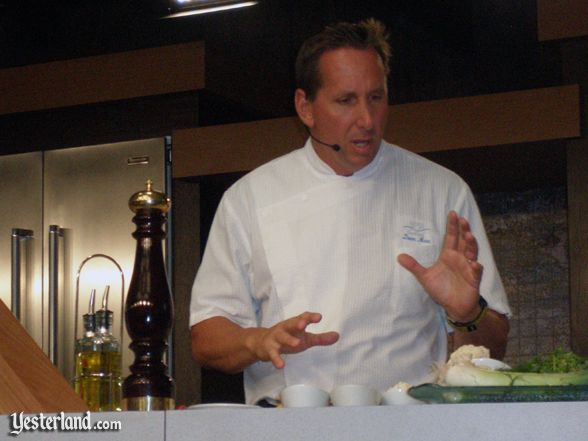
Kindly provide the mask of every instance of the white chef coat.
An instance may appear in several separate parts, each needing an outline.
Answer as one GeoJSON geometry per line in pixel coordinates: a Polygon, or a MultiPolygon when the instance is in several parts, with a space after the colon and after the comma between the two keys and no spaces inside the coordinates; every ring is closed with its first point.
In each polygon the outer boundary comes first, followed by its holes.
{"type": "Polygon", "coordinates": [[[215,316],[223,316],[244,327],[269,326],[306,311],[321,312],[324,320],[307,328],[309,332],[338,331],[341,339],[333,346],[312,348],[301,353],[284,355],[286,367],[279,371],[269,362],[256,362],[244,371],[246,402],[254,403],[263,398],[276,399],[284,386],[300,383],[312,384],[329,391],[337,384],[367,384],[382,391],[400,381],[416,384],[431,380],[433,364],[445,361],[447,353],[445,313],[426,293],[412,275],[396,262],[397,254],[408,253],[425,266],[431,266],[440,252],[448,211],[454,210],[468,219],[479,244],[479,262],[485,267],[480,290],[492,309],[510,315],[507,299],[499,277],[475,201],[467,185],[454,173],[417,155],[383,141],[378,153],[370,164],[348,177],[336,175],[316,154],[309,140],[304,147],[267,163],[240,179],[223,196],[213,222],[204,256],[193,286],[190,319],[191,325],[215,316]]]}

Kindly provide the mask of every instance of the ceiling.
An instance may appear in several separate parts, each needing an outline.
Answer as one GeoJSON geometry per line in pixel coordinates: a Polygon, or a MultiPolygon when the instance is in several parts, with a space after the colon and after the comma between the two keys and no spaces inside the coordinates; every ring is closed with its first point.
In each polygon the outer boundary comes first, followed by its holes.
{"type": "Polygon", "coordinates": [[[535,0],[262,0],[254,7],[204,15],[162,20],[158,15],[159,0],[64,0],[60,1],[34,0],[0,0],[0,68],[25,65],[198,40],[206,42],[207,90],[250,109],[258,117],[275,117],[292,115],[293,65],[297,49],[305,38],[321,29],[325,24],[339,20],[353,21],[372,16],[380,19],[389,27],[394,51],[390,81],[391,103],[399,103],[529,88],[560,84],[558,52],[552,45],[537,43],[536,35],[535,0]]]}

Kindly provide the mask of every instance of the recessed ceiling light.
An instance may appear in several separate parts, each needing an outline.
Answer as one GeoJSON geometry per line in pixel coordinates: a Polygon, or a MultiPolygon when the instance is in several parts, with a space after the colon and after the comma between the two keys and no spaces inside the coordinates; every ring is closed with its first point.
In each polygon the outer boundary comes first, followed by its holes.
{"type": "Polygon", "coordinates": [[[226,0],[172,0],[169,9],[171,13],[170,14],[161,18],[174,18],[192,15],[203,14],[257,5],[258,1],[226,0]]]}

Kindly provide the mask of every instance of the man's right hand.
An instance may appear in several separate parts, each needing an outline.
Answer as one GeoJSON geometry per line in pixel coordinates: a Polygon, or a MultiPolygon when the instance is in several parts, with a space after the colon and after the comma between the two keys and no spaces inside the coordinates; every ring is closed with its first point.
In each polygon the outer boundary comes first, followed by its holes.
{"type": "Polygon", "coordinates": [[[258,333],[252,334],[249,343],[251,348],[259,360],[266,361],[271,361],[276,368],[281,369],[285,366],[285,363],[280,354],[289,354],[298,353],[315,346],[324,346],[331,345],[337,342],[339,338],[339,334],[334,331],[316,334],[305,331],[308,325],[321,322],[322,316],[320,313],[312,312],[304,312],[303,314],[287,319],[269,328],[265,328],[258,333]]]}
{"type": "Polygon", "coordinates": [[[192,351],[194,358],[202,365],[228,373],[235,373],[240,372],[248,366],[258,361],[271,361],[274,366],[279,369],[283,368],[285,364],[281,354],[289,354],[298,353],[315,346],[325,346],[335,344],[338,340],[340,335],[336,332],[312,333],[306,331],[307,326],[321,321],[322,317],[320,313],[312,312],[305,312],[297,316],[284,320],[269,328],[256,327],[250,328],[244,328],[224,317],[219,316],[210,318],[192,326],[191,332],[192,340],[192,351]]]}

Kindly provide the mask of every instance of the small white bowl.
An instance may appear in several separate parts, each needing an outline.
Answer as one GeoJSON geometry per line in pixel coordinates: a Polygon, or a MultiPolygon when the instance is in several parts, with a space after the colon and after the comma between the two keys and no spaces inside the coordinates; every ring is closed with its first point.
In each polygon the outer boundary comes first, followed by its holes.
{"type": "Polygon", "coordinates": [[[410,396],[407,392],[411,385],[407,383],[401,382],[393,386],[383,393],[382,400],[382,405],[404,405],[421,404],[425,403],[410,396]]]}
{"type": "Polygon", "coordinates": [[[329,395],[326,391],[314,386],[303,384],[296,384],[284,388],[280,394],[280,398],[281,402],[284,407],[321,407],[328,406],[329,402],[329,395]]]}
{"type": "Polygon", "coordinates": [[[381,397],[380,393],[376,390],[368,386],[348,384],[335,387],[331,393],[331,403],[335,406],[364,406],[377,405],[380,403],[381,397]]]}

